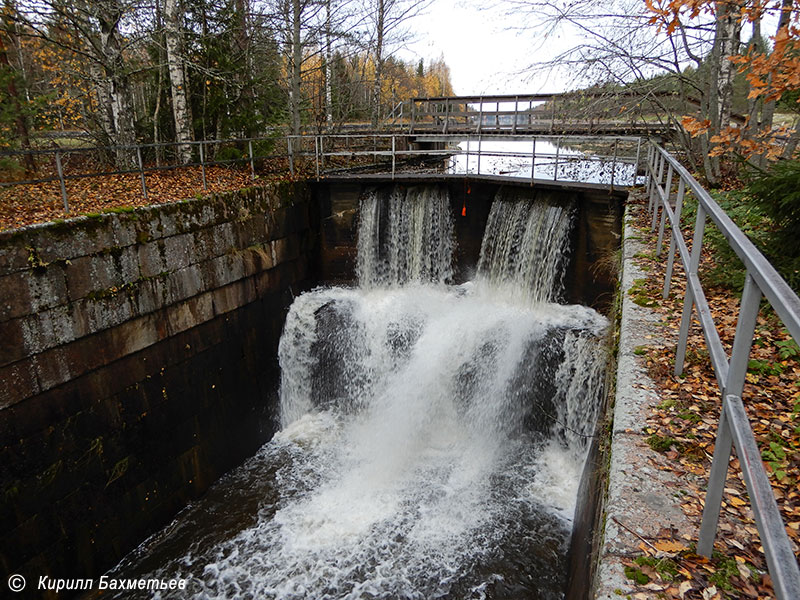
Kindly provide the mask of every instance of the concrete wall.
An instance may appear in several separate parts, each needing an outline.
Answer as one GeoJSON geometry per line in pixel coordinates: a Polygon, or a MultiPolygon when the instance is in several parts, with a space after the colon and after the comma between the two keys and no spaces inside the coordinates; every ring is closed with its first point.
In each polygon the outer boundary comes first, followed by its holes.
{"type": "Polygon", "coordinates": [[[291,296],[306,287],[315,253],[314,215],[305,184],[281,184],[169,205],[67,221],[0,234],[0,564],[5,573],[22,573],[30,582],[42,575],[77,577],[98,576],[226,471],[253,453],[274,431],[278,379],[277,344],[291,296]]]}

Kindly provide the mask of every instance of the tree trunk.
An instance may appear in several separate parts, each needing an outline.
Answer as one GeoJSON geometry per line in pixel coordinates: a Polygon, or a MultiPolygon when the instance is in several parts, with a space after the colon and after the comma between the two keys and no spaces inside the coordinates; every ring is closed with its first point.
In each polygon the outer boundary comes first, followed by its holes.
{"type": "Polygon", "coordinates": [[[381,84],[383,61],[383,49],[385,17],[385,0],[377,0],[376,29],[377,38],[375,46],[375,77],[373,90],[372,107],[372,123],[373,127],[377,126],[380,119],[380,106],[381,84]]]}
{"type": "Polygon", "coordinates": [[[718,131],[722,130],[730,126],[733,94],[733,81],[736,69],[730,60],[739,50],[742,25],[737,4],[726,2],[718,2],[718,9],[717,20],[718,26],[717,31],[720,36],[719,69],[719,76],[717,80],[717,88],[719,108],[718,131]]]}
{"type": "MultiPolygon", "coordinates": [[[[761,114],[761,118],[759,128],[761,132],[767,132],[772,130],[776,105],[776,100],[769,100],[764,102],[761,114]]],[[[781,12],[776,30],[776,35],[784,28],[788,26],[791,20],[792,9],[794,0],[782,0],[781,12]]],[[[759,162],[759,166],[763,169],[766,165],[766,155],[761,155],[759,162]]],[[[771,74],[768,78],[768,83],[772,82],[771,74]]]]}
{"type": "MultiPolygon", "coordinates": [[[[726,1],[715,2],[716,12],[716,22],[714,42],[709,58],[709,79],[707,83],[706,116],[710,122],[710,128],[707,135],[702,136],[701,142],[704,155],[711,150],[709,138],[717,134],[723,129],[730,125],[730,121],[734,68],[729,59],[738,49],[741,28],[736,7],[726,1]]],[[[704,158],[704,167],[706,179],[712,184],[716,183],[720,176],[720,162],[718,157],[704,158]]]]}
{"type": "Polygon", "coordinates": [[[164,9],[166,52],[172,101],[173,116],[175,125],[176,142],[178,143],[178,157],[181,164],[186,164],[192,161],[192,149],[189,143],[193,138],[191,125],[190,108],[187,101],[186,90],[186,77],[182,52],[182,38],[180,21],[182,14],[178,0],[165,0],[164,9]]]}
{"type": "Polygon", "coordinates": [[[95,114],[99,115],[100,124],[103,136],[102,145],[110,145],[114,143],[114,124],[112,104],[105,72],[101,64],[97,62],[91,62],[89,68],[91,78],[94,86],[98,104],[95,114]]]}
{"type": "MultiPolygon", "coordinates": [[[[105,0],[97,4],[100,30],[101,51],[104,63],[106,84],[111,106],[111,113],[113,124],[112,139],[115,146],[134,146],[136,138],[133,113],[131,105],[131,90],[120,43],[118,26],[124,10],[117,0],[105,0]]],[[[115,151],[118,167],[132,167],[135,162],[135,153],[132,148],[117,148],[115,151]]]]}
{"type": "MultiPolygon", "coordinates": [[[[7,86],[7,92],[13,105],[15,126],[17,134],[19,138],[21,147],[25,151],[30,150],[30,139],[28,126],[22,103],[20,101],[14,74],[11,70],[11,66],[8,60],[6,49],[1,35],[0,37],[0,68],[4,67],[9,70],[9,74],[7,86]]],[[[26,173],[31,174],[36,172],[36,167],[33,155],[30,153],[25,153],[23,159],[26,173]]]]}
{"type": "Polygon", "coordinates": [[[253,74],[255,70],[252,57],[251,27],[248,22],[249,8],[249,0],[235,0],[235,46],[240,66],[235,72],[236,84],[240,91],[238,99],[239,113],[241,117],[241,128],[237,130],[237,135],[243,137],[251,137],[258,124],[255,119],[256,113],[254,109],[256,101],[256,93],[253,88],[253,74]]]}
{"type": "Polygon", "coordinates": [[[332,43],[331,20],[331,0],[326,0],[326,22],[325,45],[325,66],[324,70],[325,86],[325,106],[326,122],[330,128],[333,121],[332,94],[332,43]]]}
{"type": "Polygon", "coordinates": [[[299,135],[301,128],[300,106],[301,100],[301,78],[302,56],[301,21],[302,13],[301,0],[291,0],[291,12],[290,19],[291,33],[290,44],[291,48],[290,59],[290,79],[289,100],[290,108],[291,128],[293,135],[299,135]]]}

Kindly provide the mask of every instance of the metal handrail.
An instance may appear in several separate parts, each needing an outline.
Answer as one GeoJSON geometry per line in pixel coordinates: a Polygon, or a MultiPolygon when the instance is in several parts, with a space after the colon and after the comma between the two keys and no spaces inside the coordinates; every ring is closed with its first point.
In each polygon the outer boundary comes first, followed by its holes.
{"type": "Polygon", "coordinates": [[[553,181],[572,179],[559,177],[564,164],[575,160],[561,153],[565,144],[598,142],[613,143],[613,156],[584,155],[577,160],[607,164],[611,166],[610,188],[621,187],[616,172],[619,165],[632,165],[635,174],[639,168],[641,138],[631,136],[561,136],[524,134],[502,135],[484,133],[477,136],[469,133],[455,134],[430,134],[418,135],[391,133],[360,133],[356,134],[307,134],[174,142],[99,147],[55,148],[0,152],[0,156],[53,155],[56,165],[56,174],[33,179],[0,182],[0,188],[19,185],[58,182],[65,212],[70,210],[66,182],[91,177],[128,174],[139,174],[143,198],[148,198],[146,174],[154,172],[185,167],[201,167],[203,189],[208,189],[206,168],[211,166],[249,163],[251,178],[256,179],[255,160],[287,158],[290,172],[295,175],[297,159],[314,157],[315,171],[318,178],[326,172],[325,161],[330,158],[356,157],[371,158],[377,163],[379,158],[391,158],[391,177],[395,177],[399,160],[418,157],[444,158],[462,154],[467,158],[467,171],[471,155],[477,159],[477,175],[481,175],[481,159],[485,157],[517,157],[532,161],[531,180],[535,179],[535,166],[553,166],[553,181]],[[88,172],[66,173],[62,158],[74,154],[86,154],[99,151],[109,153],[129,152],[130,164],[115,168],[88,172]],[[143,160],[142,149],[172,148],[197,148],[187,163],[177,161],[173,164],[146,164],[143,160]],[[456,141],[469,142],[471,147],[477,144],[477,151],[469,147],[464,151],[451,146],[446,149],[398,149],[397,138],[433,141],[446,145],[456,141]],[[223,160],[209,159],[207,148],[224,144],[247,145],[246,153],[239,158],[223,160]],[[487,149],[482,145],[493,140],[508,142],[525,142],[533,144],[531,151],[512,152],[487,149]],[[271,141],[286,151],[273,151],[265,155],[255,154],[253,144],[259,141],[271,141]],[[619,143],[636,144],[636,154],[628,156],[618,154],[619,143]],[[548,142],[556,146],[555,154],[537,149],[536,142],[548,142]],[[360,139],[373,147],[354,145],[360,139]],[[303,150],[313,143],[314,151],[303,150]],[[541,163],[553,159],[554,164],[541,163]]]}
{"type": "Polygon", "coordinates": [[[776,596],[781,600],[795,600],[800,597],[800,572],[764,467],[741,399],[762,296],[767,299],[796,342],[800,340],[800,299],[762,254],[702,187],[676,159],[656,144],[649,144],[646,162],[649,199],[648,210],[652,212],[651,229],[655,230],[660,215],[657,255],[661,256],[666,220],[670,222],[670,243],[663,292],[664,299],[668,296],[676,250],[683,266],[687,282],[675,363],[675,374],[680,375],[683,370],[692,312],[696,309],[723,400],[697,548],[699,554],[711,557],[732,448],[736,448],[776,596]],[[717,331],[698,275],[705,225],[708,218],[717,226],[745,267],[746,275],[732,351],[729,359],[717,331]],[[698,203],[691,253],[680,228],[681,213],[687,189],[691,191],[698,203]],[[673,182],[678,187],[673,197],[673,182]]]}
{"type": "Polygon", "coordinates": [[[0,153],[0,157],[13,157],[27,155],[52,155],[56,163],[56,175],[32,179],[5,181],[0,181],[0,188],[21,185],[30,185],[42,183],[59,182],[61,195],[65,211],[69,214],[69,204],[65,181],[113,175],[139,174],[143,197],[147,199],[148,193],[145,175],[152,172],[191,167],[201,167],[203,189],[208,189],[206,174],[206,167],[244,163],[249,163],[252,181],[256,178],[254,161],[269,158],[286,158],[287,154],[273,152],[264,156],[254,153],[253,142],[264,141],[280,142],[283,137],[277,137],[273,136],[212,140],[154,143],[147,143],[132,145],[100,146],[65,148],[50,148],[4,151],[0,153]],[[73,154],[87,154],[98,151],[112,153],[121,151],[130,152],[133,166],[107,170],[68,174],[64,172],[62,157],[73,154]],[[142,149],[176,147],[177,149],[197,146],[199,151],[199,159],[165,165],[149,165],[144,163],[142,157],[142,149]],[[206,150],[208,146],[227,144],[244,144],[247,143],[247,156],[223,160],[207,159],[206,150]]]}
{"type": "MultiPolygon", "coordinates": [[[[371,133],[367,134],[331,134],[312,136],[293,135],[286,137],[291,157],[302,156],[315,159],[317,178],[325,175],[325,158],[342,157],[371,157],[375,162],[379,159],[391,159],[390,177],[395,178],[398,159],[426,157],[435,158],[451,158],[455,156],[477,157],[477,174],[481,175],[481,157],[502,157],[521,158],[531,161],[531,181],[534,180],[536,166],[553,166],[553,181],[573,181],[568,178],[559,177],[559,167],[577,161],[610,165],[610,189],[627,186],[615,179],[618,165],[628,165],[633,167],[634,181],[639,168],[640,160],[641,138],[632,136],[572,136],[483,134],[479,136],[468,134],[431,134],[411,136],[407,134],[371,133]],[[602,142],[613,146],[613,153],[608,155],[601,154],[575,156],[563,154],[563,149],[569,142],[578,143],[602,142]],[[531,149],[522,151],[486,150],[482,144],[491,141],[510,141],[531,143],[531,149]],[[397,138],[412,139],[441,143],[443,149],[397,149],[397,138]],[[625,155],[619,152],[620,141],[635,146],[635,154],[625,155]],[[555,152],[537,151],[537,141],[550,142],[555,148],[555,152]],[[466,149],[446,145],[454,142],[470,142],[466,149]],[[552,163],[537,164],[537,159],[554,159],[552,163]],[[313,138],[313,150],[301,151],[304,143],[309,149],[313,138]],[[362,140],[362,146],[353,146],[351,142],[362,140]],[[473,148],[477,143],[477,151],[473,148]]],[[[469,171],[469,161],[465,167],[469,171]]]]}

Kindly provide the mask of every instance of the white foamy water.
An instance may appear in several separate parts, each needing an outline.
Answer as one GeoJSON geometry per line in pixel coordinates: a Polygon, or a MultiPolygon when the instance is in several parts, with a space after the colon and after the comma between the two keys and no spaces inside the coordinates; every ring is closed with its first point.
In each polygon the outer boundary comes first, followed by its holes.
{"type": "Polygon", "coordinates": [[[360,286],[367,287],[382,285],[399,285],[409,282],[449,282],[452,277],[453,227],[447,188],[443,186],[425,185],[408,187],[396,186],[386,189],[368,189],[361,199],[360,214],[357,269],[360,286]]]}
{"type": "MultiPolygon", "coordinates": [[[[323,288],[298,296],[289,311],[279,349],[282,378],[280,406],[282,429],[257,455],[213,489],[214,500],[196,505],[119,567],[120,572],[147,572],[149,576],[190,578],[188,589],[172,597],[301,599],[562,598],[567,550],[580,476],[598,402],[605,356],[599,340],[608,322],[587,307],[556,305],[526,294],[510,294],[491,280],[515,245],[507,244],[482,261],[484,274],[477,282],[450,287],[440,281],[452,259],[452,244],[437,253],[439,265],[431,269],[380,268],[381,277],[358,289],[323,288]]],[[[425,231],[443,198],[429,190],[423,207],[405,203],[405,231],[425,231]]],[[[399,256],[394,246],[441,236],[385,235],[379,231],[373,240],[384,245],[381,256],[399,256]]],[[[367,197],[374,216],[362,217],[361,228],[377,227],[379,208],[367,197]]],[[[513,282],[536,281],[545,286],[548,278],[504,276],[513,282]]],[[[527,236],[529,215],[515,220],[527,236]]],[[[378,271],[363,266],[362,277],[378,271]]],[[[389,264],[425,264],[415,260],[389,264]]],[[[552,252],[541,259],[558,261],[552,252]]],[[[561,231],[551,222],[548,231],[561,231]]]]}
{"type": "Polygon", "coordinates": [[[464,289],[417,285],[399,289],[321,290],[301,296],[293,306],[281,347],[282,372],[304,371],[307,385],[283,388],[282,414],[300,414],[273,440],[274,450],[292,455],[292,461],[277,474],[283,489],[299,490],[303,478],[317,483],[289,498],[276,512],[222,544],[205,560],[201,597],[227,597],[234,593],[273,598],[425,598],[441,596],[470,597],[468,589],[488,583],[495,570],[483,566],[506,544],[517,544],[517,513],[540,530],[536,533],[562,553],[575,505],[584,448],[581,438],[568,426],[597,399],[583,387],[587,373],[596,372],[601,356],[584,356],[585,363],[563,367],[579,340],[596,338],[606,321],[585,307],[549,306],[540,311],[502,303],[464,289]],[[365,342],[358,353],[346,353],[349,371],[367,374],[342,391],[335,404],[319,405],[313,388],[341,367],[324,344],[338,344],[325,329],[334,328],[342,340],[354,335],[365,342]],[[538,388],[536,377],[553,373],[561,389],[538,388]],[[316,369],[318,360],[327,361],[328,372],[316,369]],[[317,315],[317,328],[307,326],[317,315]]]}

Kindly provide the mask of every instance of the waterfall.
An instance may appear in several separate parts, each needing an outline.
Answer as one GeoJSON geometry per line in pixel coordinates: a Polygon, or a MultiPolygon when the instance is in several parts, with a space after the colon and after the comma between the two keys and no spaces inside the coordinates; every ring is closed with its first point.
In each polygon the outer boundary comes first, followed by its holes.
{"type": "Polygon", "coordinates": [[[158,557],[158,577],[190,577],[191,583],[181,597],[206,598],[333,599],[524,598],[561,599],[565,585],[566,558],[580,475],[598,407],[605,356],[599,340],[608,322],[591,308],[546,303],[558,287],[562,259],[556,252],[568,237],[573,211],[540,199],[526,203],[503,192],[494,202],[481,254],[479,282],[444,286],[452,275],[453,225],[446,192],[433,186],[368,191],[362,199],[359,233],[359,288],[321,288],[299,295],[291,306],[280,343],[282,429],[259,453],[220,484],[223,510],[199,504],[141,550],[141,564],[158,557]],[[202,522],[212,523],[181,546],[175,541],[202,522]],[[241,518],[221,518],[241,506],[252,506],[241,518]]]}
{"type": "Polygon", "coordinates": [[[406,188],[398,185],[388,189],[370,189],[362,197],[360,211],[357,272],[360,286],[371,287],[382,285],[398,285],[410,282],[448,282],[452,279],[453,229],[448,192],[445,186],[426,185],[406,188]]]}
{"type": "Polygon", "coordinates": [[[500,287],[524,301],[536,303],[557,301],[562,293],[563,262],[569,251],[569,235],[572,226],[574,211],[574,203],[567,204],[551,202],[546,193],[538,192],[533,201],[524,197],[516,189],[500,188],[492,205],[483,239],[478,269],[480,274],[494,287],[500,287]]]}

